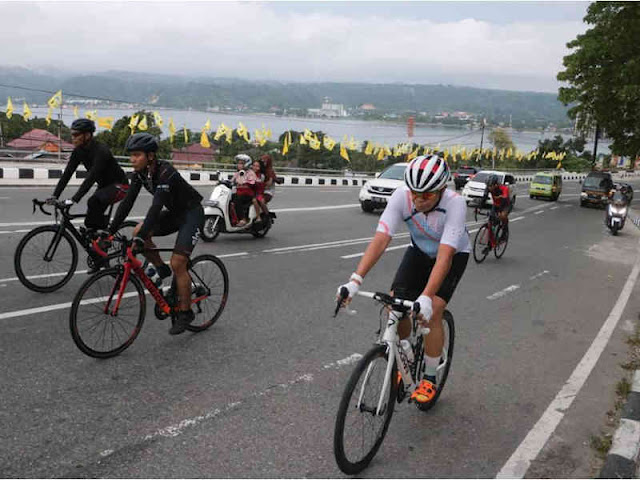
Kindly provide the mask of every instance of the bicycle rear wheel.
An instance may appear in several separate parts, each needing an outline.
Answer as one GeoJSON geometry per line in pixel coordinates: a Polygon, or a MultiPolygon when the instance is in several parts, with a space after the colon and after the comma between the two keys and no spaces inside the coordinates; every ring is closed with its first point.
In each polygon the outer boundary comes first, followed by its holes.
{"type": "Polygon", "coordinates": [[[474,241],[473,255],[476,262],[480,263],[484,261],[488,254],[490,249],[490,243],[489,239],[490,233],[488,229],[486,224],[480,228],[476,234],[474,241]]]}
{"type": "Polygon", "coordinates": [[[96,358],[109,358],[119,354],[131,345],[141,330],[146,315],[146,303],[143,286],[136,277],[131,276],[126,286],[116,316],[113,312],[123,276],[122,268],[111,268],[100,272],[91,277],[83,284],[73,300],[69,318],[71,334],[76,346],[86,355],[96,358]]]}
{"type": "Polygon", "coordinates": [[[199,255],[190,262],[189,272],[192,283],[192,299],[202,298],[194,304],[195,316],[194,322],[187,326],[188,330],[196,332],[205,330],[215,323],[222,313],[227,303],[229,287],[229,280],[226,268],[221,260],[213,255],[199,255]]]}
{"type": "Polygon", "coordinates": [[[75,241],[62,225],[47,225],[33,229],[22,238],[17,247],[14,256],[14,267],[18,278],[23,285],[33,291],[44,293],[50,293],[64,286],[72,277],[77,267],[78,259],[78,250],[75,241]],[[50,256],[49,261],[44,258],[50,256]]]}
{"type": "Polygon", "coordinates": [[[369,351],[357,364],[344,391],[337,414],[334,435],[334,455],[339,468],[346,474],[357,474],[367,467],[379,449],[386,433],[393,414],[398,387],[395,381],[397,374],[395,360],[387,357],[385,345],[378,345],[369,351]],[[389,390],[382,402],[382,407],[378,413],[378,403],[383,390],[387,367],[389,361],[393,362],[392,374],[389,380],[389,390]]]}
{"type": "MultiPolygon", "coordinates": [[[[443,316],[443,323],[444,343],[440,363],[436,371],[436,381],[437,387],[436,394],[432,401],[423,404],[416,402],[417,408],[422,411],[428,411],[434,406],[442,392],[446,383],[449,373],[454,350],[455,330],[455,326],[452,314],[446,309],[443,316]]],[[[421,351],[418,360],[420,366],[417,376],[419,382],[423,380],[425,376],[426,366],[424,359],[424,350],[421,351]]]]}

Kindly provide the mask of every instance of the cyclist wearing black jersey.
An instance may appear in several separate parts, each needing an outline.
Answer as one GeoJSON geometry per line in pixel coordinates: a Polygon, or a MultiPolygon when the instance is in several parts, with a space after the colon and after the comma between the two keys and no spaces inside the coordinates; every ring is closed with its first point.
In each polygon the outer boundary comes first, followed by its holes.
{"type": "Polygon", "coordinates": [[[191,284],[187,268],[188,260],[198,240],[201,226],[204,220],[204,212],[201,205],[202,197],[193,187],[186,182],[175,168],[167,162],[157,159],[158,144],[155,138],[147,133],[136,133],[127,140],[125,147],[135,172],[127,195],[118,209],[109,229],[112,234],[116,231],[131,209],[142,187],[148,190],[153,196],[152,204],[144,220],[134,229],[134,240],[136,249],[155,248],[151,236],[163,236],[178,232],[177,238],[170,262],[171,268],[163,262],[158,252],[145,252],[145,256],[156,268],[159,275],[164,278],[168,277],[172,270],[176,280],[179,303],[179,311],[175,322],[168,332],[173,335],[183,333],[188,325],[194,320],[194,314],[191,308],[191,284]]]}
{"type": "Polygon", "coordinates": [[[97,189],[87,202],[87,214],[85,218],[85,226],[89,229],[104,229],[110,220],[103,215],[108,206],[123,199],[129,186],[125,173],[111,153],[107,146],[96,141],[93,136],[96,129],[94,122],[88,119],[84,118],[75,120],[71,126],[72,141],[75,147],[63,174],[54,190],[52,197],[46,201],[50,204],[54,204],[62,193],[78,166],[82,163],[87,171],[87,176],[75,194],[65,203],[70,204],[79,202],[95,183],[97,183],[97,189]]]}

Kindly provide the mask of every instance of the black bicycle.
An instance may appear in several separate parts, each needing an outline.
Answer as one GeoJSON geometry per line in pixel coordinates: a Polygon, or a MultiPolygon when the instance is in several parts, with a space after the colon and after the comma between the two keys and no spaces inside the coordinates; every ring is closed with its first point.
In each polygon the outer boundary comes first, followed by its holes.
{"type": "MultiPolygon", "coordinates": [[[[42,293],[50,293],[62,287],[70,280],[77,268],[79,254],[76,242],[87,252],[87,266],[93,270],[100,258],[94,251],[92,245],[93,238],[89,235],[84,227],[76,228],[72,220],[86,217],[86,214],[73,214],[69,212],[71,205],[66,205],[63,201],[58,201],[54,205],[55,224],[36,227],[24,236],[17,246],[14,257],[14,266],[18,278],[23,285],[31,290],[42,293]]],[[[124,221],[117,234],[130,236],[137,224],[135,221],[124,221]]],[[[34,214],[37,207],[46,215],[51,217],[52,213],[44,209],[46,202],[32,199],[34,214]]],[[[110,219],[114,204],[109,207],[107,215],[110,219]]],[[[102,266],[108,266],[108,262],[102,262],[102,266]]]]}

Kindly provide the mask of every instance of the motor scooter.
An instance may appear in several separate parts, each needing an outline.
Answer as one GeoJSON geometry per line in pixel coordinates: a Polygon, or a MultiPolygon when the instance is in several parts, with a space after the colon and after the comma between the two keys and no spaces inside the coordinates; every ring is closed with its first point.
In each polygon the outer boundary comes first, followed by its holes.
{"type": "Polygon", "coordinates": [[[214,188],[209,199],[203,202],[205,218],[202,230],[202,239],[206,242],[211,242],[215,240],[220,233],[250,234],[257,238],[264,237],[271,228],[276,217],[275,213],[271,212],[267,215],[263,213],[261,221],[258,223],[255,208],[251,205],[249,209],[248,223],[244,225],[238,225],[239,220],[235,202],[233,200],[236,187],[229,180],[220,180],[218,184],[214,188]]]}
{"type": "Polygon", "coordinates": [[[628,208],[628,201],[627,196],[617,190],[613,195],[606,210],[605,223],[606,225],[614,236],[624,227],[628,208]]]}

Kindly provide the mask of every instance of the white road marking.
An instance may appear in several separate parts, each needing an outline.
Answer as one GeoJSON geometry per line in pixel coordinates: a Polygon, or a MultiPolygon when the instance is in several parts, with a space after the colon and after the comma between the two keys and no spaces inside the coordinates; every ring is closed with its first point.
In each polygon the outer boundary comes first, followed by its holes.
{"type": "MultiPolygon", "coordinates": [[[[359,253],[342,256],[339,258],[343,259],[347,259],[360,257],[364,255],[364,251],[359,253]]],[[[405,244],[397,246],[387,248],[385,251],[389,251],[406,248],[407,247],[411,245],[411,243],[407,243],[409,244],[405,244]]]]}
{"type": "MultiPolygon", "coordinates": [[[[329,248],[333,246],[338,246],[355,244],[360,243],[365,243],[373,239],[373,237],[361,237],[363,238],[349,239],[321,243],[300,245],[296,246],[284,247],[263,250],[263,253],[286,253],[293,250],[302,250],[313,249],[316,247],[320,247],[329,248]]],[[[401,233],[393,237],[396,238],[404,238],[409,236],[409,233],[401,233]]]]}
{"type": "Polygon", "coordinates": [[[544,213],[544,212],[545,211],[542,210],[534,212],[534,215],[538,215],[544,213]]]}
{"type": "MultiPolygon", "coordinates": [[[[53,220],[49,221],[31,222],[18,222],[4,223],[0,223],[0,228],[9,227],[31,226],[50,225],[55,224],[53,220]]],[[[128,220],[137,220],[144,219],[144,216],[132,216],[125,219],[128,220]]],[[[77,224],[85,222],[82,218],[78,220],[72,220],[71,223],[77,224]]]]}
{"type": "MultiPolygon", "coordinates": [[[[277,391],[287,391],[293,386],[303,383],[311,383],[314,377],[313,374],[307,373],[296,378],[288,382],[271,386],[260,392],[246,396],[241,400],[229,403],[221,408],[215,408],[197,416],[185,419],[175,424],[159,429],[152,433],[145,436],[143,440],[147,441],[157,437],[177,437],[186,429],[207,420],[212,419],[235,409],[252,399],[262,397],[277,391]]],[[[337,368],[357,362],[363,356],[359,354],[355,353],[350,356],[324,366],[322,369],[337,368]]]]}
{"type": "Polygon", "coordinates": [[[474,233],[480,230],[478,229],[472,229],[474,230],[470,230],[469,233],[472,234],[470,233],[474,233]]]}
{"type": "Polygon", "coordinates": [[[23,229],[23,230],[5,231],[0,231],[0,234],[17,233],[25,233],[31,231],[30,229],[23,229]]]}
{"type": "MultiPolygon", "coordinates": [[[[29,279],[46,278],[59,276],[63,276],[67,274],[67,272],[59,272],[55,273],[47,274],[34,275],[26,277],[29,279]]],[[[226,258],[244,256],[249,255],[249,252],[238,252],[240,253],[226,254],[216,256],[219,258],[226,258]]],[[[0,282],[4,282],[19,281],[18,277],[12,277],[8,278],[0,279],[0,282]]],[[[87,270],[76,270],[75,274],[83,274],[87,272],[87,270]]]]}
{"type": "Polygon", "coordinates": [[[360,203],[356,204],[350,204],[330,206],[316,207],[309,207],[291,208],[275,209],[271,211],[278,213],[289,212],[295,212],[318,211],[326,210],[343,209],[360,207],[360,203]]]}
{"type": "Polygon", "coordinates": [[[513,291],[514,291],[520,288],[520,285],[512,285],[508,287],[491,295],[486,297],[489,300],[494,300],[502,297],[513,291]]]}
{"type": "Polygon", "coordinates": [[[551,207],[550,210],[554,210],[560,208],[557,206],[553,206],[555,207],[551,207]]]}
{"type": "Polygon", "coordinates": [[[522,216],[519,216],[521,217],[516,217],[512,219],[510,219],[510,222],[513,222],[518,221],[526,217],[522,216]]]}
{"type": "Polygon", "coordinates": [[[531,280],[537,279],[538,278],[551,272],[548,271],[546,270],[543,271],[537,274],[530,277],[528,278],[531,280]]]}
{"type": "Polygon", "coordinates": [[[546,409],[544,413],[499,472],[496,478],[523,478],[527,471],[532,461],[536,458],[551,436],[585,383],[607,344],[620,319],[640,273],[640,256],[638,256],[634,266],[613,308],[591,345],[563,387],[546,409]]]}

